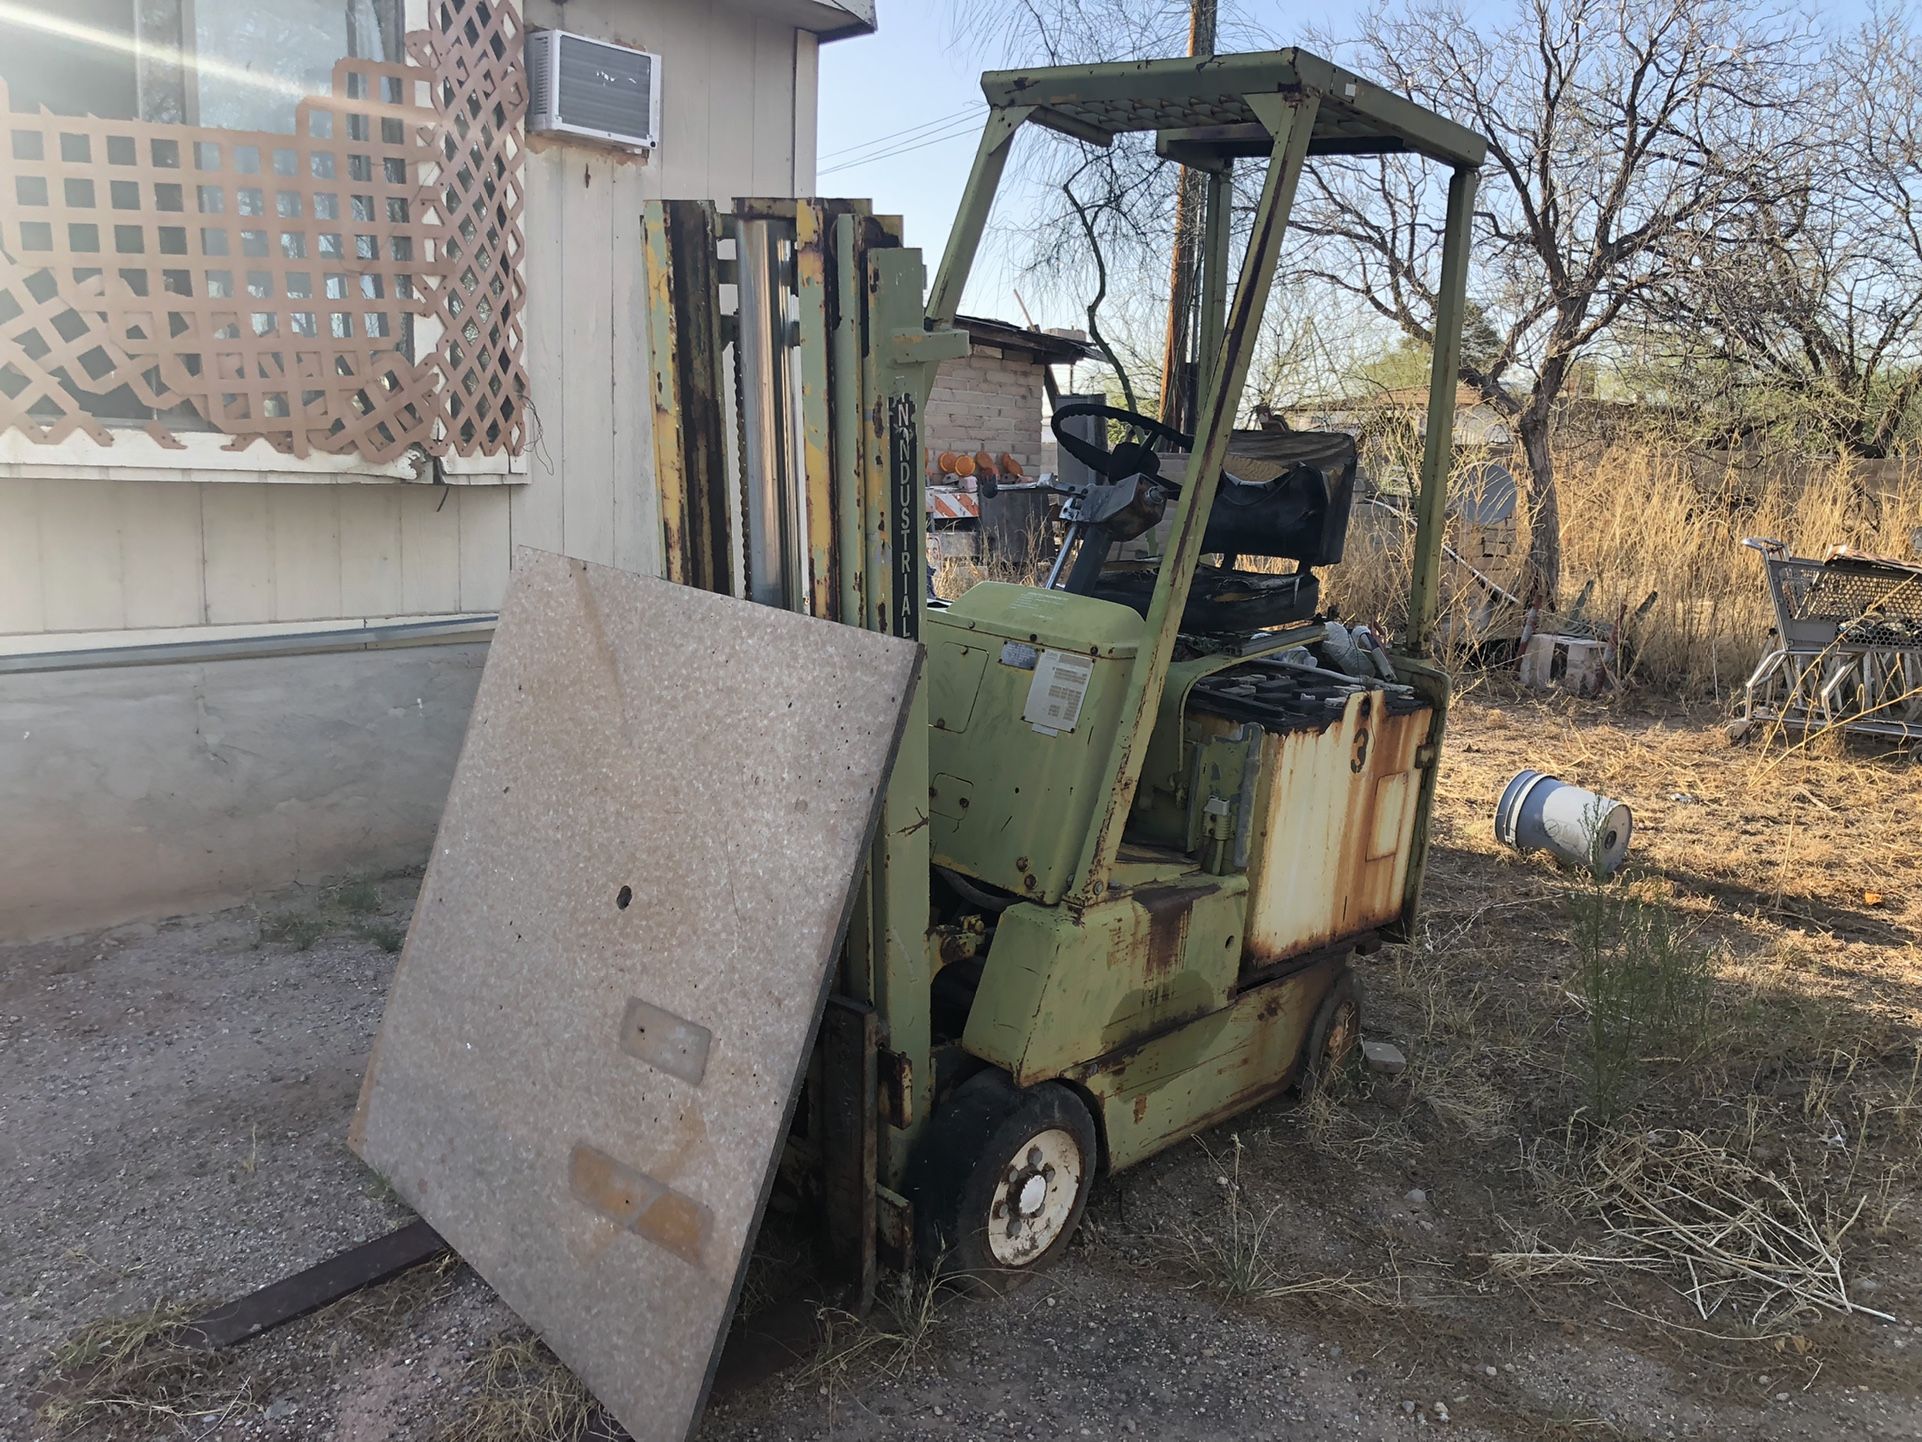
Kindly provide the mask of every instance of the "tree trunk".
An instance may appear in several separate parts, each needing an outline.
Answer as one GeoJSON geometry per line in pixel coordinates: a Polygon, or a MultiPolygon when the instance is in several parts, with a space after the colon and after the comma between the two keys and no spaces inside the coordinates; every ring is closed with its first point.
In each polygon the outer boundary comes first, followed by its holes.
{"type": "Polygon", "coordinates": [[[1528,560],[1530,577],[1525,599],[1548,610],[1555,606],[1559,590],[1561,569],[1561,525],[1558,495],[1549,444],[1547,416],[1531,406],[1517,418],[1517,428],[1529,473],[1530,525],[1528,560]]]}

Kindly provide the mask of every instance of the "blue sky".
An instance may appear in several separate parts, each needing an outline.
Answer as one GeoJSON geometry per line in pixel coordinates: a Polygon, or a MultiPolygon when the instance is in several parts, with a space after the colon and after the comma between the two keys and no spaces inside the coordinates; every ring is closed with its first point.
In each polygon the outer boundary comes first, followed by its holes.
{"type": "MultiPolygon", "coordinates": [[[[871,36],[833,42],[820,50],[819,193],[871,198],[880,212],[905,216],[908,242],[924,249],[932,274],[962,190],[983,114],[978,78],[987,65],[954,45],[948,0],[878,0],[878,32],[871,36]],[[948,118],[954,121],[881,146],[878,139],[948,118]],[[910,144],[919,148],[869,162],[850,164],[882,150],[910,144]]],[[[1002,283],[985,292],[979,269],[967,305],[997,313],[1013,306],[1002,283]]]]}
{"type": "MultiPolygon", "coordinates": [[[[1002,66],[1003,57],[957,40],[952,0],[878,0],[878,33],[823,46],[820,59],[819,194],[871,198],[878,211],[905,216],[908,243],[923,248],[932,274],[962,192],[985,110],[978,85],[981,71],[1002,66]]],[[[991,236],[978,261],[962,308],[1019,322],[1010,267],[991,236]]],[[[1082,318],[1073,303],[1055,302],[1052,313],[1033,296],[1023,295],[1041,324],[1079,324],[1082,318]]],[[[1285,39],[1287,12],[1278,4],[1244,8],[1274,13],[1258,17],[1285,39]]],[[[1316,10],[1317,23],[1332,24],[1360,7],[1347,0],[1316,10]]],[[[997,220],[1019,213],[1019,196],[1005,195],[997,220]]]]}
{"type": "MultiPolygon", "coordinates": [[[[980,72],[1003,65],[1004,58],[956,38],[953,0],[878,0],[878,34],[824,45],[820,59],[819,194],[871,198],[879,211],[904,215],[908,243],[923,248],[931,274],[935,268],[962,191],[984,113],[979,87],[980,72]]],[[[1012,271],[991,230],[963,300],[964,311],[1020,321],[1012,271]]],[[[1236,7],[1284,44],[1295,40],[1303,22],[1338,31],[1364,8],[1363,0],[1328,0],[1311,10],[1256,0],[1236,7]]],[[[1026,294],[1040,324],[1079,324],[1082,318],[1072,302],[1057,299],[1051,307],[1026,294]]],[[[1827,24],[1852,24],[1869,9],[1864,0],[1830,0],[1822,12],[1827,24]]],[[[1005,192],[996,219],[1004,224],[1020,213],[1020,195],[1005,192]]]]}

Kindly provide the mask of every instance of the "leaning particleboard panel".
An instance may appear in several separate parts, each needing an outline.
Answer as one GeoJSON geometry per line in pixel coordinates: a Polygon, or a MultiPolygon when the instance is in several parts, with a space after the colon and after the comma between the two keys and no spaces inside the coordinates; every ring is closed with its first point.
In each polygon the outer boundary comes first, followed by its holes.
{"type": "Polygon", "coordinates": [[[640,1442],[685,1437],[700,1410],[785,1131],[920,664],[917,645],[577,561],[521,551],[363,1092],[350,1141],[577,1372],[640,1442]]]}

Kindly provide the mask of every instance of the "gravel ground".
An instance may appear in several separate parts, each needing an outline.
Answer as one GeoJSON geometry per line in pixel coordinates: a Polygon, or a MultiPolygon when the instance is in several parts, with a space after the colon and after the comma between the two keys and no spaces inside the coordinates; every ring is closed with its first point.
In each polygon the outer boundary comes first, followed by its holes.
{"type": "MultiPolygon", "coordinates": [[[[925,1326],[847,1333],[827,1361],[716,1401],[699,1434],[706,1439],[1410,1438],[1439,1429],[1461,1438],[1922,1438],[1914,1257],[1903,1251],[1884,1258],[1882,1303],[1903,1310],[1904,1326],[1848,1322],[1818,1338],[1815,1367],[1794,1343],[1706,1349],[1642,1312],[1692,1321],[1671,1294],[1524,1290],[1493,1282],[1474,1259],[1510,1241],[1495,1163],[1435,1135],[1415,1150],[1317,1145],[1300,1111],[1276,1103],[1103,1185],[1069,1260],[1027,1290],[995,1303],[942,1299],[925,1326]],[[1257,1196],[1280,1276],[1325,1279],[1299,1295],[1255,1305],[1225,1297],[1183,1253],[1219,1237],[1232,1196],[1257,1196]]],[[[0,951],[0,1438],[46,1436],[37,1414],[52,1349],[88,1322],[153,1306],[232,1297],[401,1223],[407,1215],[342,1141],[394,958],[366,934],[406,915],[413,883],[384,882],[377,910],[339,917],[307,948],[262,940],[254,914],[233,912],[0,951]]],[[[442,1436],[475,1386],[467,1367],[517,1322],[477,1277],[455,1266],[424,1269],[238,1351],[175,1410],[82,1421],[80,1437],[414,1439],[442,1436]]],[[[312,895],[276,905],[314,909],[312,895]]]]}

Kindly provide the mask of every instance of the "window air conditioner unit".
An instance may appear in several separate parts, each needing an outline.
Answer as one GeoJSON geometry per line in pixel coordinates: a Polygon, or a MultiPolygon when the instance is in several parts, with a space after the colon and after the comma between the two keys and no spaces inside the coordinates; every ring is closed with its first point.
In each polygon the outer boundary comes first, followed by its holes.
{"type": "Polygon", "coordinates": [[[535,133],[556,133],[586,138],[632,149],[653,149],[658,145],[661,120],[659,56],[569,32],[552,29],[532,32],[526,40],[526,61],[529,79],[528,131],[535,133]]]}

